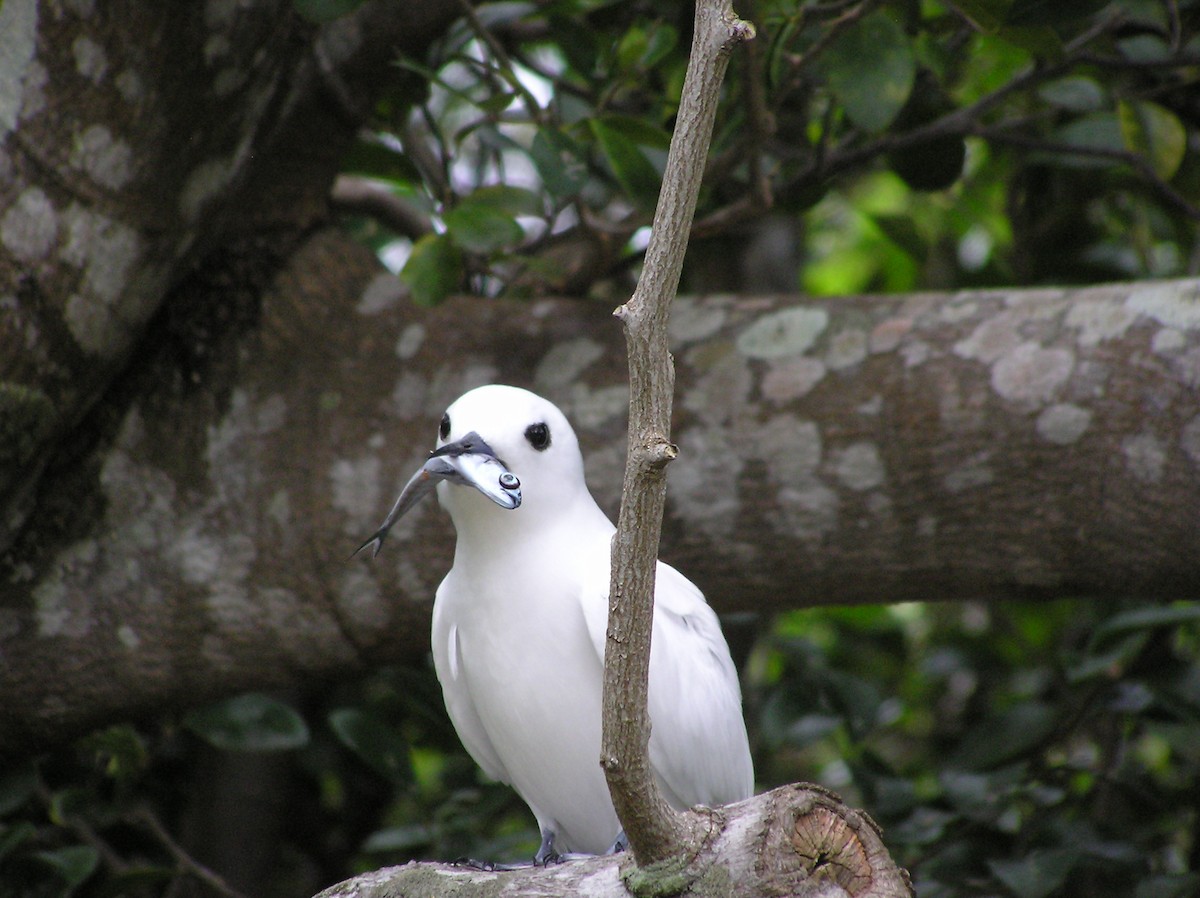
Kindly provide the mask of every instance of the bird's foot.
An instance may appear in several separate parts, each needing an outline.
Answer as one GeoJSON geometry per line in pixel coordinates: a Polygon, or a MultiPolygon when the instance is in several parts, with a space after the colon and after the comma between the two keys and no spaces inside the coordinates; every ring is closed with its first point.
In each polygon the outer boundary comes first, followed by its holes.
{"type": "Polygon", "coordinates": [[[607,855],[612,855],[623,852],[628,849],[629,845],[628,839],[623,828],[618,834],[612,845],[605,853],[607,855]]]}
{"type": "Polygon", "coordinates": [[[531,862],[521,862],[508,864],[489,861],[482,861],[467,857],[461,857],[450,862],[454,866],[467,867],[486,872],[504,872],[531,867],[531,862]]]}
{"type": "MultiPolygon", "coordinates": [[[[549,866],[567,862],[591,858],[595,856],[587,853],[573,852],[558,852],[555,846],[556,832],[548,830],[543,830],[541,844],[533,860],[533,866],[549,866]]],[[[622,848],[617,850],[622,850],[626,843],[622,843],[622,848]]]]}
{"type": "Polygon", "coordinates": [[[553,830],[546,829],[541,832],[542,840],[533,860],[534,866],[546,866],[560,862],[563,858],[556,850],[554,846],[556,834],[553,830]]]}

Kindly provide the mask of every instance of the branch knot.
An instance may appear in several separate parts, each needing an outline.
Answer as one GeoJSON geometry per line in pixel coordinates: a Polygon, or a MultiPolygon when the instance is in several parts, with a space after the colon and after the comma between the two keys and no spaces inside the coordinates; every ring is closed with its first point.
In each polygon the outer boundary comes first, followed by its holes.
{"type": "Polygon", "coordinates": [[[663,469],[678,456],[678,448],[676,444],[664,439],[656,438],[645,446],[645,462],[650,469],[657,471],[663,469]]]}

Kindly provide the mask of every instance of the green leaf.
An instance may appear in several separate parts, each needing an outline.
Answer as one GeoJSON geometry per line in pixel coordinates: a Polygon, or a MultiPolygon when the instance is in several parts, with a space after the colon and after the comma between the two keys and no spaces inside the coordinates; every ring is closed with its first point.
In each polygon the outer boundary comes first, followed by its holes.
{"type": "Polygon", "coordinates": [[[1174,52],[1171,46],[1166,41],[1154,34],[1140,34],[1116,42],[1122,55],[1132,61],[1145,63],[1150,62],[1160,62],[1170,59],[1174,52]]]}
{"type": "Polygon", "coordinates": [[[1012,893],[1020,898],[1043,898],[1053,892],[1061,886],[1079,857],[1079,853],[1070,849],[1048,849],[1031,852],[1023,858],[1010,861],[987,861],[989,869],[1012,893]]]}
{"type": "Polygon", "coordinates": [[[69,785],[52,793],[47,807],[49,819],[57,826],[65,826],[70,818],[84,814],[88,811],[94,800],[94,793],[90,790],[81,785],[69,785]]]}
{"type": "Polygon", "coordinates": [[[114,779],[129,782],[145,770],[149,759],[148,749],[140,734],[131,724],[117,724],[94,733],[82,740],[81,746],[95,755],[98,762],[103,762],[106,775],[114,779]]]}
{"type": "Polygon", "coordinates": [[[307,744],[309,737],[308,728],[300,715],[288,705],[263,694],[251,693],[238,696],[188,714],[184,721],[185,726],[217,748],[234,751],[263,752],[293,749],[307,744]]]}
{"type": "Polygon", "coordinates": [[[978,36],[971,44],[971,52],[960,62],[964,68],[953,89],[953,98],[957,105],[968,105],[1001,88],[1028,68],[1035,61],[1030,52],[996,34],[985,33],[978,36]]]}
{"type": "Polygon", "coordinates": [[[68,889],[72,890],[82,884],[95,870],[100,860],[99,851],[91,846],[72,846],[56,850],[39,852],[34,855],[37,859],[48,865],[67,884],[68,889]]]}
{"type": "Polygon", "coordinates": [[[948,827],[960,819],[960,815],[926,806],[918,806],[909,817],[899,823],[889,827],[889,834],[896,839],[897,844],[910,845],[929,845],[943,838],[948,827]]]}
{"type": "Polygon", "coordinates": [[[644,29],[639,25],[633,25],[618,41],[616,49],[616,58],[620,69],[631,70],[638,68],[642,57],[649,45],[649,37],[644,29]]]}
{"type": "Polygon", "coordinates": [[[971,770],[988,769],[1024,754],[1048,738],[1054,731],[1060,720],[1060,713],[1055,706],[1039,702],[1026,702],[984,720],[965,735],[953,756],[952,764],[971,770]]]}
{"type": "Polygon", "coordinates": [[[912,90],[916,69],[915,58],[905,32],[886,10],[880,10],[865,17],[837,38],[822,56],[820,63],[832,90],[845,108],[847,115],[856,125],[870,132],[880,132],[888,127],[904,105],[912,90]]]}
{"type": "Polygon", "coordinates": [[[860,737],[870,731],[877,721],[879,708],[882,698],[877,686],[865,679],[840,671],[830,671],[823,673],[824,685],[830,690],[830,696],[845,719],[853,735],[860,737]]]}
{"type": "Polygon", "coordinates": [[[457,245],[471,252],[488,253],[519,243],[524,238],[524,231],[511,214],[490,205],[466,202],[442,215],[449,235],[457,245]]]}
{"type": "Polygon", "coordinates": [[[678,33],[676,28],[669,24],[661,22],[655,22],[652,28],[648,42],[640,63],[643,68],[649,70],[657,66],[675,47],[678,41],[678,33]]]}
{"type": "Polygon", "coordinates": [[[588,172],[578,145],[558,129],[544,127],[538,129],[529,151],[530,157],[546,190],[554,196],[561,198],[576,196],[587,182],[588,172]]]}
{"type": "Polygon", "coordinates": [[[962,813],[975,817],[994,815],[1004,800],[1016,790],[1027,772],[1027,764],[1014,764],[992,772],[980,773],[951,769],[943,770],[938,776],[938,781],[949,804],[962,813]]]}
{"type": "MultiPolygon", "coordinates": [[[[1109,111],[1089,114],[1075,120],[1058,129],[1053,136],[1057,142],[1080,148],[1122,152],[1126,150],[1117,116],[1109,111]]],[[[1068,152],[1048,154],[1044,157],[1047,162],[1063,167],[1076,168],[1109,168],[1113,164],[1111,159],[1099,157],[1073,155],[1068,152]]]]}
{"type": "Polygon", "coordinates": [[[1091,641],[1093,645],[1102,643],[1108,637],[1133,631],[1149,630],[1161,627],[1171,627],[1183,624],[1200,622],[1200,603],[1194,603],[1140,608],[1120,613],[1103,622],[1094,632],[1091,641]]]}
{"type": "Polygon", "coordinates": [[[1145,157],[1157,176],[1164,181],[1170,180],[1181,165],[1187,146],[1187,131],[1176,115],[1158,104],[1142,101],[1121,101],[1118,105],[1118,118],[1125,145],[1128,149],[1145,157]]]}
{"type": "Polygon", "coordinates": [[[375,716],[356,708],[342,708],[331,712],[328,719],[330,726],[340,741],[353,751],[376,772],[395,783],[411,782],[413,778],[409,755],[409,744],[400,732],[375,716]]]}
{"type": "Polygon", "coordinates": [[[665,57],[675,46],[678,36],[675,28],[660,22],[634,25],[621,37],[617,45],[616,56],[619,67],[628,72],[638,72],[651,69],[665,57]]]}
{"type": "Polygon", "coordinates": [[[824,714],[805,714],[791,721],[784,734],[787,744],[797,748],[809,745],[837,731],[842,725],[842,718],[836,715],[824,714]]]}
{"type": "Polygon", "coordinates": [[[491,208],[513,215],[540,215],[542,211],[541,199],[536,192],[524,188],[506,185],[492,185],[477,189],[465,198],[461,203],[491,208]]]}
{"type": "Polygon", "coordinates": [[[461,252],[447,234],[430,234],[422,237],[413,246],[412,251],[399,276],[409,288],[414,302],[422,306],[437,305],[460,285],[463,273],[461,252]]]}
{"type": "Polygon", "coordinates": [[[1077,683],[1097,677],[1111,678],[1126,667],[1140,652],[1148,639],[1148,633],[1142,632],[1126,633],[1123,638],[1116,641],[1109,650],[1097,653],[1095,650],[1102,644],[1097,631],[1093,636],[1087,655],[1083,659],[1067,668],[1068,682],[1077,683]]]}
{"type": "Polygon", "coordinates": [[[403,826],[391,827],[374,832],[363,844],[362,850],[366,852],[385,852],[408,851],[431,844],[436,838],[435,829],[425,824],[412,824],[403,826]]]}
{"type": "Polygon", "coordinates": [[[1049,104],[1077,113],[1095,112],[1104,105],[1104,90],[1095,79],[1084,76],[1069,76],[1046,83],[1039,87],[1037,92],[1040,98],[1049,104]]]}
{"type": "Polygon", "coordinates": [[[1146,724],[1146,731],[1153,734],[1164,741],[1175,755],[1194,765],[1200,763],[1200,727],[1193,723],[1172,723],[1155,721],[1146,724]]]}
{"type": "Polygon", "coordinates": [[[37,833],[37,828],[27,821],[22,821],[9,828],[0,828],[0,862],[19,846],[37,833]]]}
{"type": "Polygon", "coordinates": [[[661,181],[659,174],[634,141],[620,131],[598,119],[588,119],[588,126],[601,149],[616,179],[628,197],[644,209],[652,210],[656,202],[661,181]]]}
{"type": "MultiPolygon", "coordinates": [[[[871,780],[873,800],[869,802],[874,812],[885,817],[894,818],[901,814],[911,813],[919,804],[916,786],[913,781],[897,776],[874,776],[871,780]]],[[[855,780],[865,781],[867,776],[856,771],[855,780]]]]}
{"type": "Polygon", "coordinates": [[[623,115],[608,114],[599,117],[599,121],[606,127],[622,135],[639,146],[663,150],[669,149],[671,136],[667,131],[652,124],[644,118],[623,115]]]}
{"type": "Polygon", "coordinates": [[[990,778],[984,774],[955,770],[945,770],[939,775],[938,780],[944,791],[945,797],[951,805],[962,811],[975,812],[994,804],[1001,796],[994,792],[990,778]]]}
{"type": "Polygon", "coordinates": [[[407,184],[421,184],[421,173],[404,153],[378,140],[364,139],[355,142],[343,160],[342,170],[349,174],[358,174],[368,177],[407,184]]]}
{"type": "MultiPolygon", "coordinates": [[[[482,111],[492,116],[498,116],[512,105],[520,95],[514,91],[506,91],[492,94],[476,104],[482,111]]],[[[466,132],[460,132],[459,138],[466,132]]]]}

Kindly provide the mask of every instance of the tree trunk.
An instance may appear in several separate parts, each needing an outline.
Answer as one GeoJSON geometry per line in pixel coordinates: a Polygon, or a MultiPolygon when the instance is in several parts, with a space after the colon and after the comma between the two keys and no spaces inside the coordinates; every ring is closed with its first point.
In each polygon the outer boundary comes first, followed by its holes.
{"type": "Polygon", "coordinates": [[[81,422],[132,361],[170,339],[182,379],[198,378],[215,341],[231,322],[250,318],[270,275],[306,232],[328,216],[328,190],[375,96],[385,89],[402,90],[405,82],[391,63],[397,53],[423,47],[459,13],[455,0],[410,3],[365,2],[354,14],[318,28],[300,17],[289,0],[249,0],[237,3],[46,3],[35,0],[8,0],[0,5],[0,358],[0,551],[12,546],[34,509],[34,489],[44,469],[58,466],[57,453],[76,454],[81,422]]]}

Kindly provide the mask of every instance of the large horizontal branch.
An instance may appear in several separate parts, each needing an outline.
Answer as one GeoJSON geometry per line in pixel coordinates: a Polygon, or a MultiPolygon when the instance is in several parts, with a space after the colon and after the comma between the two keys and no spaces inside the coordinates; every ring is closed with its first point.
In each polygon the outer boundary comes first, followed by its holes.
{"type": "MultiPolygon", "coordinates": [[[[367,252],[335,232],[322,232],[296,253],[265,299],[260,327],[212,344],[208,363],[183,382],[170,351],[152,352],[117,384],[45,478],[18,543],[4,558],[0,605],[0,752],[31,751],[105,721],[194,703],[223,692],[333,676],[385,662],[422,662],[428,649],[430,598],[450,562],[453,533],[433,501],[422,504],[396,526],[397,550],[374,562],[348,558],[433,443],[442,409],[464,389],[492,380],[530,386],[560,404],[578,427],[593,491],[611,514],[616,510],[624,456],[627,397],[622,337],[607,308],[551,299],[528,303],[456,299],[430,311],[413,307],[367,252]]],[[[803,300],[789,296],[680,298],[671,317],[679,398],[672,430],[681,454],[672,466],[662,553],[702,587],[716,609],[768,612],[818,604],[1027,597],[1195,597],[1200,565],[1200,282],[1188,281],[1099,287],[803,300]]]]}
{"type": "Polygon", "coordinates": [[[896,867],[887,854],[874,824],[864,814],[846,808],[836,796],[816,786],[785,786],[722,809],[691,812],[705,838],[688,868],[635,868],[629,855],[610,855],[543,867],[491,872],[453,865],[414,862],[361,875],[322,891],[317,898],[384,898],[395,895],[451,893],[459,898],[512,895],[565,896],[588,898],[626,898],[630,895],[686,894],[695,898],[755,898],[765,895],[788,895],[797,898],[912,898],[907,874],[896,867]]]}

